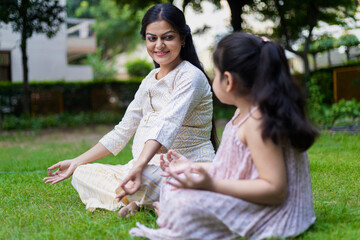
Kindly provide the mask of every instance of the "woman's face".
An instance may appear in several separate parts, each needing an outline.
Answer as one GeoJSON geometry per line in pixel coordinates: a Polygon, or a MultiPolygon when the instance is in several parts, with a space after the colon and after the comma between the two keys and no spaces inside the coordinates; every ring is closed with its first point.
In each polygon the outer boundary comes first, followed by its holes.
{"type": "Polygon", "coordinates": [[[173,65],[175,66],[181,62],[180,53],[183,41],[181,39],[180,35],[177,30],[172,27],[169,23],[164,20],[160,20],[151,23],[147,25],[146,30],[146,45],[148,53],[152,59],[160,65],[160,67],[172,66],[173,65]]]}

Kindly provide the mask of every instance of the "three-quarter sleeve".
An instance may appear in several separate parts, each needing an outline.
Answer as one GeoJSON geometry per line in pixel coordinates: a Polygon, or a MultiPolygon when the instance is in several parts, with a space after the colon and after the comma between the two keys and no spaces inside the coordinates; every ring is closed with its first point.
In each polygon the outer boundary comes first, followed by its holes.
{"type": "Polygon", "coordinates": [[[135,95],[134,99],[129,105],[126,110],[125,114],[121,121],[115,126],[113,130],[108,133],[98,141],[107,148],[113,155],[117,155],[126,145],[135,133],[138,127],[143,115],[142,110],[142,103],[146,91],[144,90],[145,86],[144,80],[140,85],[138,90],[135,95]]]}
{"type": "Polygon", "coordinates": [[[206,78],[202,72],[198,71],[187,72],[185,71],[178,75],[174,81],[174,88],[169,101],[160,112],[159,116],[156,120],[156,123],[149,132],[146,141],[152,139],[157,141],[168,149],[170,149],[184,120],[185,116],[193,110],[200,102],[207,91],[210,91],[210,87],[206,78]]]}

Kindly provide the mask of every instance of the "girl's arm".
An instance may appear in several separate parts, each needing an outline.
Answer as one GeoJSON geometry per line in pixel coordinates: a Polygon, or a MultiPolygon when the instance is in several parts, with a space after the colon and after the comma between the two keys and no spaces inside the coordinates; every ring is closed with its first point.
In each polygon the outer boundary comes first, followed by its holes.
{"type": "Polygon", "coordinates": [[[175,183],[167,182],[178,188],[194,188],[212,191],[228,195],[248,201],[261,204],[278,204],[282,203],[286,196],[287,190],[287,180],[285,164],[281,148],[268,139],[264,141],[261,136],[260,121],[250,117],[245,124],[241,127],[244,131],[239,132],[240,138],[243,142],[247,144],[250,150],[252,158],[259,174],[258,179],[252,180],[226,180],[212,179],[205,171],[200,168],[193,168],[184,172],[186,177],[185,179],[180,177],[174,173],[169,174],[179,182],[175,183]],[[197,176],[192,175],[194,172],[198,174],[197,176]]]}
{"type": "Polygon", "coordinates": [[[287,192],[287,179],[285,162],[282,149],[269,139],[262,139],[262,130],[261,126],[262,122],[262,116],[260,111],[255,111],[252,115],[239,129],[238,136],[248,147],[250,151],[252,159],[258,172],[259,176],[257,180],[247,180],[239,181],[238,185],[234,186],[238,191],[237,193],[238,197],[251,202],[266,204],[279,204],[285,199],[287,192]]]}
{"type": "Polygon", "coordinates": [[[250,139],[252,149],[257,149],[257,151],[251,154],[259,174],[258,179],[252,180],[213,180],[209,190],[236,197],[248,201],[261,204],[279,204],[283,202],[286,196],[287,184],[286,173],[284,161],[281,149],[269,140],[265,141],[258,139],[259,142],[253,142],[250,139]]]}
{"type": "Polygon", "coordinates": [[[194,164],[206,170],[207,172],[209,169],[212,164],[212,162],[194,162],[194,164]]]}

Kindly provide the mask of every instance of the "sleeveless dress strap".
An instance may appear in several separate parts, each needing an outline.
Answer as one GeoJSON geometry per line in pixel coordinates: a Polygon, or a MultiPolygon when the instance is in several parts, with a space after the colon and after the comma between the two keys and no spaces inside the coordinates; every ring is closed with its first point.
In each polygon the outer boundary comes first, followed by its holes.
{"type": "Polygon", "coordinates": [[[237,124],[234,126],[240,127],[252,114],[252,113],[258,109],[258,106],[254,106],[256,107],[253,107],[245,117],[237,124]]]}

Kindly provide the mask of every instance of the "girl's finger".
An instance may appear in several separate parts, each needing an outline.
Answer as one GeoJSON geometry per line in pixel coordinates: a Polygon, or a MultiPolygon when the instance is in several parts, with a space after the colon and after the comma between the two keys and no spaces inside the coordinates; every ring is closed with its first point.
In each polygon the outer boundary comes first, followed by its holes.
{"type": "Polygon", "coordinates": [[[164,154],[162,153],[161,152],[160,159],[161,161],[165,162],[164,158],[164,154]]]}
{"type": "Polygon", "coordinates": [[[169,177],[170,175],[169,174],[165,172],[165,173],[160,174],[160,176],[165,177],[169,177]]]}
{"type": "Polygon", "coordinates": [[[160,159],[160,167],[163,171],[169,166],[169,162],[166,160],[164,158],[163,154],[161,154],[160,159]]]}
{"type": "Polygon", "coordinates": [[[164,172],[170,175],[171,173],[175,174],[179,174],[183,173],[183,170],[181,169],[173,169],[170,167],[167,168],[166,167],[164,172]]]}
{"type": "Polygon", "coordinates": [[[174,187],[175,189],[174,190],[181,188],[185,188],[186,187],[182,185],[182,184],[171,181],[167,181],[169,180],[165,181],[165,183],[170,185],[174,187]]]}
{"type": "Polygon", "coordinates": [[[192,169],[196,172],[202,175],[204,175],[208,174],[208,173],[204,168],[200,166],[195,165],[191,167],[193,168],[192,169]]]}
{"type": "Polygon", "coordinates": [[[178,159],[182,157],[183,156],[175,151],[171,150],[170,152],[172,156],[176,157],[176,159],[178,159]]]}
{"type": "Polygon", "coordinates": [[[180,178],[178,174],[175,173],[170,171],[169,173],[172,178],[173,178],[178,182],[184,187],[185,187],[187,186],[186,181],[187,179],[186,178],[184,179],[180,178]]]}
{"type": "Polygon", "coordinates": [[[186,169],[184,172],[185,178],[186,176],[187,181],[194,182],[195,182],[192,175],[192,169],[186,169]]]}
{"type": "Polygon", "coordinates": [[[173,160],[171,155],[173,151],[174,150],[169,150],[166,155],[167,160],[170,162],[173,160]]]}

